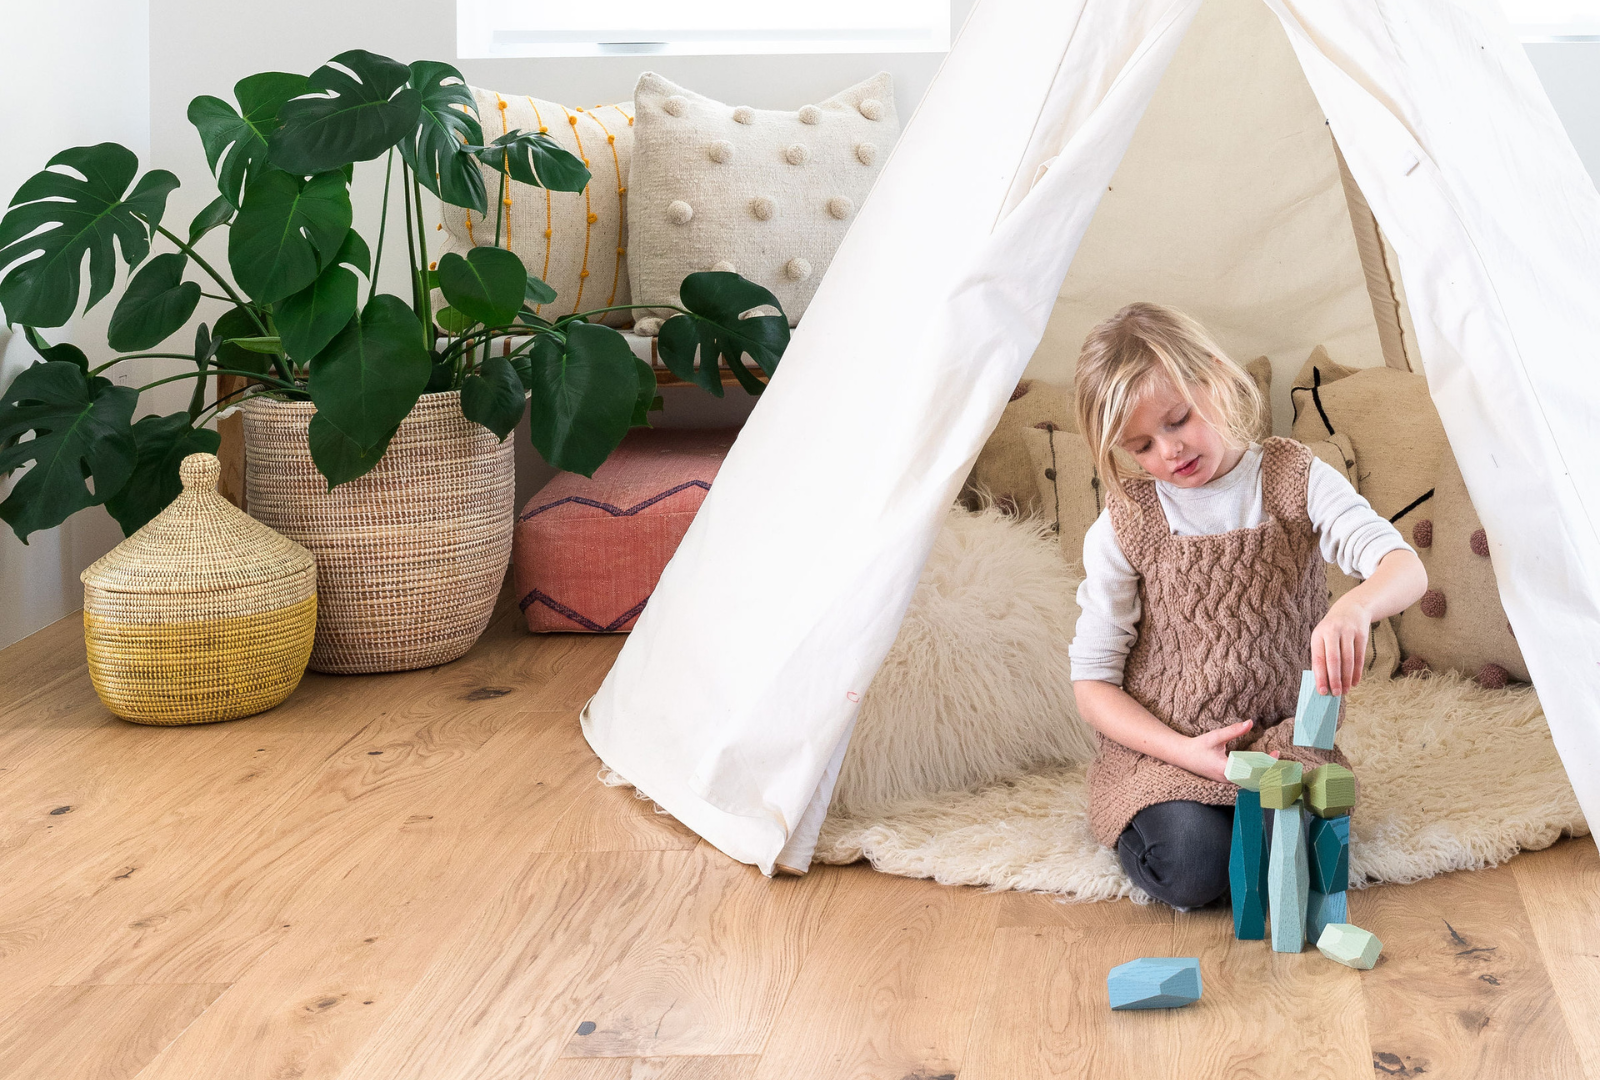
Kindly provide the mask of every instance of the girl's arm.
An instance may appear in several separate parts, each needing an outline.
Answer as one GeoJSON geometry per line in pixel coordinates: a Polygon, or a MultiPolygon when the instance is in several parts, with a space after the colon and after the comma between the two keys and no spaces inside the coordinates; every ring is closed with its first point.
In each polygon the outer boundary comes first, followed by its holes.
{"type": "Polygon", "coordinates": [[[1383,556],[1374,573],[1335,602],[1313,632],[1311,645],[1312,667],[1319,693],[1341,694],[1358,685],[1361,677],[1371,623],[1400,612],[1421,598],[1427,587],[1426,571],[1417,555],[1408,546],[1391,550],[1383,556]]]}
{"type": "Polygon", "coordinates": [[[1102,735],[1131,749],[1162,760],[1208,779],[1223,781],[1228,741],[1241,737],[1251,729],[1252,721],[1246,720],[1195,737],[1185,736],[1163,723],[1117,685],[1097,680],[1076,680],[1073,685],[1080,716],[1102,735]]]}

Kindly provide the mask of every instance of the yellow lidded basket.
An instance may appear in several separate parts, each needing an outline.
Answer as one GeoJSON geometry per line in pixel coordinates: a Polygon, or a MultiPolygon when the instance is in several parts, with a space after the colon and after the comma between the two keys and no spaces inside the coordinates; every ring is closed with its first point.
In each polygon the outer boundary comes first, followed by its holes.
{"type": "Polygon", "coordinates": [[[269,709],[284,700],[298,685],[309,658],[316,627],[316,564],[310,552],[239,510],[218,494],[219,459],[209,454],[192,454],[179,465],[184,490],[162,512],[83,572],[85,636],[91,680],[102,702],[117,716],[141,724],[180,725],[236,719],[269,709]]]}

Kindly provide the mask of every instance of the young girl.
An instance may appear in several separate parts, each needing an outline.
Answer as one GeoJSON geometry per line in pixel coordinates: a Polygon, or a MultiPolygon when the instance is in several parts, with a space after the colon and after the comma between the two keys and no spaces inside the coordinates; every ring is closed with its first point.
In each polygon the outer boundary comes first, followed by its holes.
{"type": "Polygon", "coordinates": [[[1245,748],[1285,756],[1311,767],[1329,761],[1348,764],[1342,753],[1291,745],[1301,671],[1312,668],[1320,692],[1342,694],[1359,683],[1371,623],[1415,603],[1427,587],[1423,565],[1392,525],[1376,514],[1341,474],[1289,439],[1250,440],[1261,397],[1252,380],[1190,317],[1159,305],[1136,302],[1095,327],[1085,342],[1076,371],[1077,415],[1108,497],[1106,508],[1086,534],[1079,620],[1070,652],[1079,713],[1098,731],[1099,752],[1090,773],[1089,823],[1099,841],[1116,849],[1127,874],[1147,893],[1182,910],[1210,903],[1226,893],[1235,786],[1223,779],[1227,752],[1245,748]],[[1365,580],[1329,608],[1323,560],[1365,580]],[[1117,452],[1139,465],[1147,475],[1129,478],[1117,452]]]}

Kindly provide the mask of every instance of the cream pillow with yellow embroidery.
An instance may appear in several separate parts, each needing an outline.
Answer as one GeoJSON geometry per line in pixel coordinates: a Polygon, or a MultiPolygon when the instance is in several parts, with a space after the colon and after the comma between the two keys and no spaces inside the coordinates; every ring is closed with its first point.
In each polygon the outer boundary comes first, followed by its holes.
{"type": "MultiPolygon", "coordinates": [[[[633,107],[631,102],[587,108],[566,106],[545,100],[473,87],[486,143],[512,130],[543,132],[587,164],[593,177],[583,192],[552,192],[510,180],[498,245],[519,254],[526,268],[556,291],[556,300],[537,309],[546,318],[631,302],[627,262],[627,183],[633,146],[633,107]]],[[[443,220],[434,234],[444,239],[437,252],[430,250],[431,262],[447,251],[462,254],[471,247],[495,245],[496,205],[501,176],[492,169],[482,168],[489,203],[487,216],[452,206],[441,206],[443,220]]],[[[632,323],[631,312],[615,312],[601,320],[616,327],[632,323]]]]}

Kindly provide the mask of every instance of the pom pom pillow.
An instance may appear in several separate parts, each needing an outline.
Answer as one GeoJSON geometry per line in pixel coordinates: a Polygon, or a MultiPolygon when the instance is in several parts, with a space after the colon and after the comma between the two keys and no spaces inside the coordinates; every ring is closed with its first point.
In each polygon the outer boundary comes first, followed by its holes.
{"type": "MultiPolygon", "coordinates": [[[[773,291],[793,326],[802,315],[855,214],[866,197],[899,131],[890,76],[884,72],[824,100],[789,112],[728,106],[647,71],[636,84],[633,157],[627,185],[630,197],[628,263],[634,298],[640,303],[677,303],[680,281],[692,271],[730,270],[773,291]]],[[[653,334],[670,310],[639,314],[637,333],[653,334]]]]}
{"type": "MultiPolygon", "coordinates": [[[[557,294],[555,301],[536,310],[549,319],[576,311],[630,303],[631,295],[625,249],[627,242],[627,184],[633,147],[633,104],[629,102],[584,109],[522,95],[505,94],[473,87],[485,140],[489,142],[512,130],[545,133],[588,165],[593,177],[583,192],[554,192],[510,180],[498,246],[519,254],[528,271],[546,282],[557,294]]],[[[502,177],[494,170],[481,166],[489,201],[487,216],[452,206],[441,206],[443,222],[435,234],[444,238],[437,253],[429,246],[432,261],[445,251],[463,254],[472,247],[495,244],[496,205],[502,177]]],[[[634,320],[630,312],[614,312],[597,320],[615,326],[627,326],[634,320]]],[[[436,309],[444,303],[436,294],[436,309]]]]}

